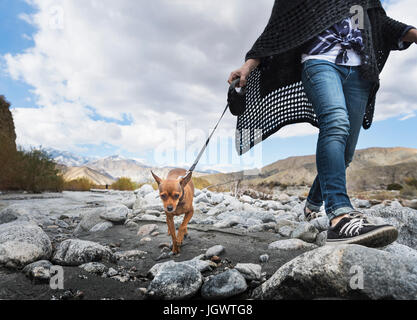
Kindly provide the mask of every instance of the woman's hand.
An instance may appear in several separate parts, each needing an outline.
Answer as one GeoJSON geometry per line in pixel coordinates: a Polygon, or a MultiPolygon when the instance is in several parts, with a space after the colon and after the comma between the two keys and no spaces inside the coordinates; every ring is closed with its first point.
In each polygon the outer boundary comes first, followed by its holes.
{"type": "Polygon", "coordinates": [[[417,43],[417,29],[410,29],[405,35],[402,40],[406,42],[413,42],[417,43]]]}
{"type": "Polygon", "coordinates": [[[232,72],[229,77],[228,82],[230,85],[235,79],[240,78],[240,82],[238,87],[242,87],[246,86],[247,80],[247,79],[252,71],[259,65],[260,61],[257,59],[248,59],[244,65],[240,68],[232,72]]]}

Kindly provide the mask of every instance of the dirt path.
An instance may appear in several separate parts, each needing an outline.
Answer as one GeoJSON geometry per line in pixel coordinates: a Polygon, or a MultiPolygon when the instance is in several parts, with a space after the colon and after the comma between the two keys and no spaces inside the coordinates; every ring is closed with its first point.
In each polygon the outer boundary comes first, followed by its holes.
{"type": "MultiPolygon", "coordinates": [[[[151,242],[140,244],[135,230],[128,229],[124,226],[116,226],[102,233],[82,234],[78,238],[92,241],[107,245],[116,245],[121,251],[136,249],[148,252],[145,258],[131,262],[120,262],[116,265],[109,263],[104,263],[109,267],[117,268],[121,267],[129,271],[134,266],[137,280],[123,283],[113,279],[100,277],[86,272],[77,267],[64,267],[64,290],[55,291],[50,289],[48,284],[34,284],[23,273],[4,269],[0,269],[0,299],[50,299],[54,296],[58,298],[73,298],[72,293],[83,291],[83,299],[142,299],[146,297],[137,289],[147,287],[151,280],[146,277],[148,271],[155,263],[168,261],[169,259],[155,261],[162,254],[158,245],[162,243],[168,243],[172,240],[166,233],[166,223],[151,222],[158,225],[160,234],[152,238],[151,242]]],[[[268,279],[280,266],[305,251],[297,251],[285,252],[268,250],[268,244],[278,239],[275,233],[268,232],[244,234],[232,229],[218,230],[196,225],[189,225],[189,237],[185,240],[181,253],[172,259],[178,262],[191,259],[203,253],[212,246],[220,244],[225,247],[225,252],[221,255],[222,263],[219,267],[212,271],[203,272],[204,276],[224,271],[224,267],[231,267],[238,263],[259,263],[259,256],[266,253],[270,256],[269,262],[262,264],[262,271],[267,273],[268,279]]],[[[242,296],[235,298],[247,298],[252,290],[250,290],[242,296]]],[[[144,222],[140,225],[149,224],[144,222]]]]}

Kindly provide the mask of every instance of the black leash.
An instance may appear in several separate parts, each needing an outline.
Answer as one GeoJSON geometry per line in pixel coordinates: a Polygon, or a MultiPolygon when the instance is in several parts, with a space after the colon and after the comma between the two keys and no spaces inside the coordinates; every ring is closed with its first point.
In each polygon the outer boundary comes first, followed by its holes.
{"type": "Polygon", "coordinates": [[[200,160],[210,141],[219,124],[223,118],[226,112],[229,107],[229,104],[227,104],[221,116],[213,130],[207,140],[205,144],[198,155],[194,163],[188,171],[188,172],[192,172],[196,169],[195,168],[200,160]]]}
{"type": "Polygon", "coordinates": [[[230,86],[229,91],[229,97],[228,102],[220,118],[207,140],[190,169],[189,169],[187,173],[192,172],[196,169],[195,168],[203,155],[203,154],[207,147],[213,135],[223,118],[226,113],[226,112],[230,105],[230,98],[232,94],[236,97],[244,97],[246,91],[242,89],[240,93],[235,90],[240,81],[240,78],[234,80],[230,86]]]}

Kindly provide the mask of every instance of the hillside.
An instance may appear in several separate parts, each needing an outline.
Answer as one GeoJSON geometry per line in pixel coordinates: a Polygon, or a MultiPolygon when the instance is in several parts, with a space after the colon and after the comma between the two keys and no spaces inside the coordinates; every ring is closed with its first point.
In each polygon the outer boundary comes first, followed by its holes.
{"type": "MultiPolygon", "coordinates": [[[[406,177],[417,178],[417,149],[397,147],[395,148],[370,148],[356,151],[354,159],[347,170],[347,185],[349,190],[354,191],[359,191],[375,189],[384,189],[389,183],[401,183],[406,177]]],[[[315,155],[307,155],[309,156],[292,157],[275,162],[261,169],[259,174],[255,174],[249,175],[245,172],[238,172],[227,174],[218,174],[205,176],[205,179],[214,185],[242,179],[242,183],[254,185],[267,184],[272,186],[277,185],[311,185],[317,173],[315,159],[315,155]]]]}
{"type": "Polygon", "coordinates": [[[71,167],[67,168],[62,168],[63,173],[63,177],[65,181],[69,181],[74,180],[81,178],[87,178],[93,183],[97,185],[107,185],[105,184],[111,185],[111,184],[116,181],[111,177],[107,175],[101,173],[97,171],[87,167],[71,167]]]}

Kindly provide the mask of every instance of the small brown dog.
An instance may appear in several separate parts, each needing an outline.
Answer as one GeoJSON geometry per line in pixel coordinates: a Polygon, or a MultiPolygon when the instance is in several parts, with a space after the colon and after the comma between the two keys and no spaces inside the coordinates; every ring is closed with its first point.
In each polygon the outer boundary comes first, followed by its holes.
{"type": "Polygon", "coordinates": [[[176,254],[180,252],[179,248],[182,244],[184,237],[188,233],[187,226],[193,215],[194,211],[193,207],[194,187],[191,177],[193,172],[189,172],[186,176],[187,170],[175,168],[168,172],[167,178],[163,180],[157,176],[151,171],[152,174],[158,185],[160,197],[163,203],[166,216],[166,220],[168,227],[168,235],[171,235],[172,239],[172,252],[176,254]],[[174,221],[174,216],[177,216],[185,214],[183,221],[178,231],[178,236],[176,236],[176,231],[174,221]]]}

